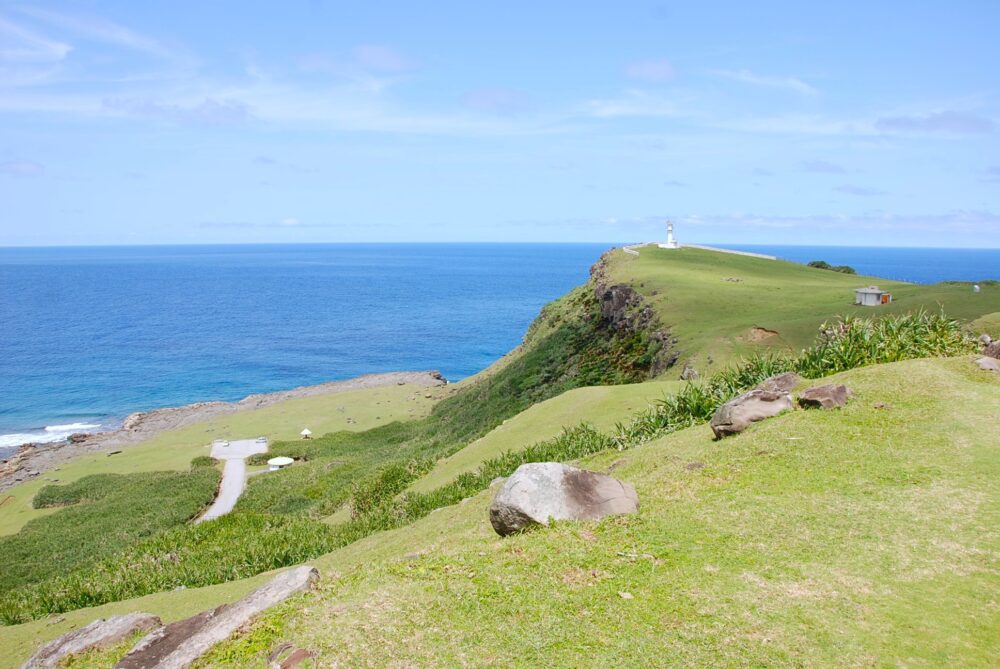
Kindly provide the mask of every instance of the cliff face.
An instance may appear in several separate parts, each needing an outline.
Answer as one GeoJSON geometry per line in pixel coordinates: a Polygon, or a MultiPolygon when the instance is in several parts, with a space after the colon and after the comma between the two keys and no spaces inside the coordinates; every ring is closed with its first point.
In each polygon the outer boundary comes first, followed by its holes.
{"type": "Polygon", "coordinates": [[[648,338],[651,359],[648,372],[650,377],[658,376],[675,364],[680,352],[676,349],[677,339],[673,337],[668,329],[664,327],[653,309],[637,291],[625,284],[613,284],[608,281],[606,274],[607,252],[592,267],[590,272],[594,295],[597,300],[604,325],[614,331],[648,338]]]}

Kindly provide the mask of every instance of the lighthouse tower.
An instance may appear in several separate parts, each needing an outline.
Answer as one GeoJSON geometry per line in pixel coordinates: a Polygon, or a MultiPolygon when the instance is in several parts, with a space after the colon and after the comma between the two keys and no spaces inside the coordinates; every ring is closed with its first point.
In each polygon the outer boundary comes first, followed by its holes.
{"type": "Polygon", "coordinates": [[[672,222],[667,221],[667,239],[665,243],[658,243],[659,248],[670,249],[676,249],[681,247],[674,237],[674,227],[672,222]]]}

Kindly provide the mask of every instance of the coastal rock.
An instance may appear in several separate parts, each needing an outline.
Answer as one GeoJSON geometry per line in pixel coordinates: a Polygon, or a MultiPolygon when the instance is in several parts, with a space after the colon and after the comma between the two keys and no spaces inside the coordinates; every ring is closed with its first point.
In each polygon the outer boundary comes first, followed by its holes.
{"type": "Polygon", "coordinates": [[[984,356],[975,361],[978,366],[982,370],[987,371],[1000,372],[1000,359],[984,356]]]}
{"type": "Polygon", "coordinates": [[[561,520],[596,520],[607,516],[633,513],[638,510],[639,500],[634,488],[610,476],[554,462],[522,464],[505,482],[490,506],[490,521],[496,532],[503,537],[536,525],[547,525],[550,519],[561,520]]]}
{"type": "Polygon", "coordinates": [[[767,378],[755,388],[772,392],[789,393],[802,380],[800,376],[794,372],[787,372],[767,378]]]}
{"type": "Polygon", "coordinates": [[[845,406],[852,393],[845,385],[839,384],[827,384],[804,390],[798,397],[798,403],[805,408],[821,408],[826,409],[837,408],[845,406]]]}
{"type": "Polygon", "coordinates": [[[87,433],[72,433],[67,439],[68,442],[72,444],[77,444],[85,442],[91,435],[87,433]]]}
{"type": "Polygon", "coordinates": [[[158,617],[145,613],[131,613],[103,619],[98,619],[82,628],[67,633],[40,648],[31,658],[21,665],[21,669],[47,669],[57,667],[65,657],[92,649],[105,648],[116,645],[136,633],[161,628],[162,624],[158,617]]]}
{"type": "Polygon", "coordinates": [[[728,402],[717,409],[712,418],[710,425],[717,439],[742,432],[752,423],[777,415],[793,407],[790,393],[782,391],[756,388],[728,402]]]}
{"type": "Polygon", "coordinates": [[[985,347],[983,351],[983,355],[989,357],[996,359],[1000,359],[1000,340],[992,342],[985,347]]]}
{"type": "Polygon", "coordinates": [[[263,586],[237,602],[220,606],[158,629],[142,639],[115,665],[115,669],[184,669],[213,647],[227,638],[257,615],[296,594],[311,589],[319,577],[315,567],[305,565],[283,572],[263,586]]]}

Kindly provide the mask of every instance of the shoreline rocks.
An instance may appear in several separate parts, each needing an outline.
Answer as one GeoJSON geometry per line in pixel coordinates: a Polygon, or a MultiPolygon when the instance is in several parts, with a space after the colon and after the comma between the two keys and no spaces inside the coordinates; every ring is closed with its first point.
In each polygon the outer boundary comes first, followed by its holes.
{"type": "Polygon", "coordinates": [[[201,402],[179,407],[164,408],[130,414],[118,430],[86,434],[80,433],[70,436],[76,440],[41,444],[23,445],[0,466],[0,493],[29,478],[56,467],[68,460],[82,454],[107,452],[136,444],[163,432],[203,421],[213,417],[261,408],[292,399],[407,383],[425,387],[435,387],[448,383],[438,371],[418,372],[395,372],[365,375],[355,378],[264,394],[251,395],[237,402],[201,402]]]}

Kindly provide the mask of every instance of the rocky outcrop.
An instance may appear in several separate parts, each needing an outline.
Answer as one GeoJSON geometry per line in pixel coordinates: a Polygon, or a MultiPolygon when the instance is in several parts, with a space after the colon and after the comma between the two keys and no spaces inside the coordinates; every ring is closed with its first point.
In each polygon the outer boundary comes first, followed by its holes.
{"type": "Polygon", "coordinates": [[[679,358],[679,353],[676,349],[677,340],[660,323],[656,312],[646,301],[644,297],[629,285],[611,283],[607,277],[607,253],[591,267],[591,278],[602,319],[607,326],[614,330],[629,333],[647,333],[651,342],[658,344],[658,351],[651,364],[649,372],[651,377],[657,376],[673,366],[679,358]]]}
{"type": "Polygon", "coordinates": [[[779,414],[793,408],[790,390],[799,381],[799,377],[790,372],[769,378],[752,390],[737,397],[718,408],[712,418],[710,425],[717,439],[740,433],[753,423],[779,414]]]}
{"type": "Polygon", "coordinates": [[[804,390],[798,397],[798,403],[804,408],[818,408],[827,409],[844,407],[853,393],[843,384],[827,384],[804,390]]]}
{"type": "Polygon", "coordinates": [[[554,462],[522,464],[504,483],[490,506],[490,521],[497,534],[505,536],[539,525],[547,525],[550,520],[596,520],[607,516],[633,513],[638,510],[639,500],[633,487],[610,476],[554,462]]]}
{"type": "Polygon", "coordinates": [[[800,376],[794,372],[787,372],[767,378],[755,388],[772,392],[790,393],[798,383],[802,380],[800,376]]]}
{"type": "Polygon", "coordinates": [[[136,633],[161,628],[162,624],[158,617],[145,613],[132,613],[97,620],[80,629],[70,632],[41,647],[31,658],[21,665],[21,669],[46,669],[58,667],[64,658],[93,649],[99,649],[113,646],[124,641],[136,633]]]}
{"type": "Polygon", "coordinates": [[[983,355],[989,357],[996,359],[1000,359],[1000,340],[996,340],[998,341],[993,341],[984,347],[983,355]]]}
{"type": "Polygon", "coordinates": [[[1000,360],[993,357],[984,356],[977,359],[975,362],[980,369],[985,371],[1000,372],[1000,360]]]}
{"type": "Polygon", "coordinates": [[[224,605],[163,627],[146,636],[115,665],[115,669],[184,669],[213,647],[227,638],[262,612],[297,593],[311,589],[319,577],[317,570],[310,566],[300,566],[281,573],[265,585],[239,601],[224,605]]]}

